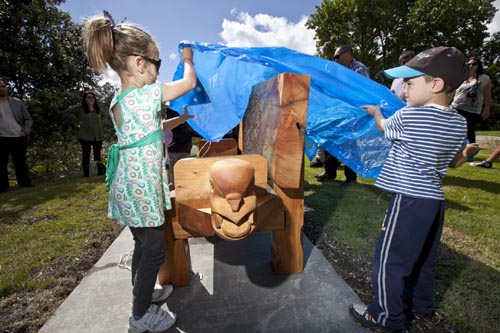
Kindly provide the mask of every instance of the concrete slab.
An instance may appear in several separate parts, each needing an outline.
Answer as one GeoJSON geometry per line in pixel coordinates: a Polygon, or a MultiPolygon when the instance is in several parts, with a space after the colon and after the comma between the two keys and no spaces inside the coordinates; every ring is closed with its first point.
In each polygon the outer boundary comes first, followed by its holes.
{"type": "MultiPolygon", "coordinates": [[[[247,239],[239,242],[229,242],[214,238],[190,239],[191,258],[194,273],[190,287],[176,288],[168,300],[169,308],[178,315],[177,324],[168,332],[359,332],[366,332],[352,323],[347,310],[349,304],[360,301],[358,297],[305,236],[303,241],[305,265],[304,272],[290,275],[276,275],[272,272],[270,248],[271,233],[256,233],[247,239]]],[[[133,242],[129,232],[126,228],[74,291],[39,332],[44,333],[88,332],[99,333],[126,332],[128,316],[131,308],[131,294],[130,271],[117,267],[119,256],[131,250],[133,242]]]]}

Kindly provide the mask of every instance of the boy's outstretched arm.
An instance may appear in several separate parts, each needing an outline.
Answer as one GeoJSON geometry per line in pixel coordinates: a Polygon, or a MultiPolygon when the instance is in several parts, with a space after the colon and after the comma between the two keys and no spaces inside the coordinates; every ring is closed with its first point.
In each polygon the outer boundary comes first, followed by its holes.
{"type": "Polygon", "coordinates": [[[384,130],[385,118],[382,113],[380,107],[377,105],[364,105],[360,107],[364,109],[365,109],[366,112],[373,116],[374,116],[374,120],[377,128],[378,129],[383,132],[384,130]]]}
{"type": "Polygon", "coordinates": [[[479,144],[477,143],[470,143],[472,144],[467,144],[466,148],[463,151],[459,152],[449,164],[450,169],[451,168],[455,168],[459,167],[465,163],[470,156],[473,156],[478,152],[479,148],[479,144]]]}
{"type": "Polygon", "coordinates": [[[163,131],[168,131],[176,127],[181,124],[185,123],[188,119],[196,118],[196,115],[191,115],[188,113],[188,109],[186,105],[184,108],[183,114],[179,116],[172,118],[164,120],[162,122],[163,131]]]}

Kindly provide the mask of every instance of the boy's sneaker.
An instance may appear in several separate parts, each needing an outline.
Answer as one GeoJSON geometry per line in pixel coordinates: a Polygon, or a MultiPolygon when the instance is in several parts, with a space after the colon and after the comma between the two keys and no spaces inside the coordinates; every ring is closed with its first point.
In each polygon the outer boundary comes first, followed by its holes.
{"type": "Polygon", "coordinates": [[[350,314],[357,325],[369,330],[374,331],[380,333],[403,333],[405,329],[394,329],[388,328],[379,323],[368,313],[368,308],[364,305],[358,305],[352,304],[349,308],[350,314]]]}
{"type": "Polygon", "coordinates": [[[141,333],[145,332],[158,333],[165,332],[175,324],[176,320],[176,316],[171,312],[165,310],[154,304],[151,304],[147,311],[141,318],[137,320],[133,318],[133,314],[129,319],[128,332],[131,333],[141,333]]]}
{"type": "Polygon", "coordinates": [[[492,163],[488,161],[485,161],[487,160],[481,162],[475,163],[470,163],[470,166],[477,167],[488,168],[492,168],[492,163]]]}
{"type": "Polygon", "coordinates": [[[164,285],[162,286],[158,284],[156,284],[153,291],[152,298],[152,303],[156,303],[165,301],[171,294],[173,291],[173,286],[169,284],[164,285]]]}

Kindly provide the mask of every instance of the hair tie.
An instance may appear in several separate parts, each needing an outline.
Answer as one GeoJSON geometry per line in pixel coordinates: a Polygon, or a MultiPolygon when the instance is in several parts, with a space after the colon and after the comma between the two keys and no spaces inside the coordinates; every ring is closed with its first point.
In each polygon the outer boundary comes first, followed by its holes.
{"type": "Polygon", "coordinates": [[[115,22],[113,18],[110,13],[106,10],[103,10],[104,17],[108,19],[110,22],[111,29],[117,26],[118,26],[126,20],[126,17],[121,21],[117,24],[115,22]]]}

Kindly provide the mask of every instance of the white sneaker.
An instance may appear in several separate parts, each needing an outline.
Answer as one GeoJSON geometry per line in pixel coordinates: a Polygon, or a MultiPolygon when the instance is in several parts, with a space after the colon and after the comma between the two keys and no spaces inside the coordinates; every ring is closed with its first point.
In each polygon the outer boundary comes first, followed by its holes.
{"type": "Polygon", "coordinates": [[[161,302],[165,300],[170,296],[173,291],[173,286],[169,284],[164,285],[162,286],[158,284],[156,284],[153,291],[152,298],[152,303],[154,303],[161,302]]]}
{"type": "Polygon", "coordinates": [[[176,315],[169,311],[167,311],[152,303],[151,305],[143,316],[139,320],[134,320],[133,315],[129,318],[128,333],[141,333],[145,332],[158,333],[164,332],[170,328],[175,324],[176,320],[176,315]]]}

